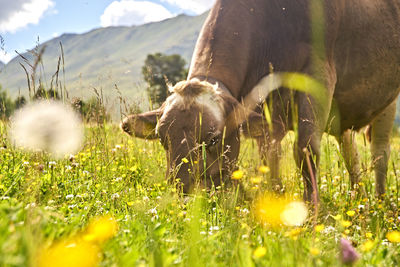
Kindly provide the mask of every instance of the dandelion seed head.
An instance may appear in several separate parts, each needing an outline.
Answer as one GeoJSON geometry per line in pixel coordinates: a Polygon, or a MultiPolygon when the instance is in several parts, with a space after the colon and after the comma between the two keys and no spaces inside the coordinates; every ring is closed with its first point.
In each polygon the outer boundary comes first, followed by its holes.
{"type": "Polygon", "coordinates": [[[39,101],[22,108],[15,113],[11,119],[10,137],[13,143],[18,147],[34,151],[40,150],[49,152],[56,158],[61,158],[66,155],[73,154],[80,149],[83,137],[83,131],[81,125],[79,116],[70,108],[64,105],[60,102],[50,101],[39,101]]]}
{"type": "Polygon", "coordinates": [[[284,224],[290,226],[301,226],[307,218],[308,214],[308,212],[307,208],[303,202],[297,201],[295,201],[288,204],[287,204],[285,208],[281,214],[281,218],[284,224]]]}

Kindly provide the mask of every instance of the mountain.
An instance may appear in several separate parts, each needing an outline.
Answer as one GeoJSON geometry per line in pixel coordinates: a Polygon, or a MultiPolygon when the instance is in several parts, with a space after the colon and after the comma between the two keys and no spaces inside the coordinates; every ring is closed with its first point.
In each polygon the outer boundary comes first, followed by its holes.
{"type": "Polygon", "coordinates": [[[0,68],[4,66],[5,65],[1,60],[0,63],[0,68]]]}
{"type": "MultiPolygon", "coordinates": [[[[119,94],[115,88],[117,86],[123,97],[128,97],[141,104],[148,101],[144,91],[145,84],[142,79],[141,69],[148,54],[159,52],[169,54],[176,53],[182,55],[189,65],[196,40],[207,13],[197,16],[190,16],[182,15],[159,22],[151,23],[139,26],[125,27],[112,27],[95,29],[83,34],[65,34],[39,45],[37,52],[45,45],[45,51],[42,57],[42,62],[35,73],[49,89],[52,76],[56,71],[58,59],[61,54],[60,43],[62,44],[64,54],[65,84],[70,96],[88,97],[94,95],[94,87],[98,92],[102,91],[105,96],[115,96],[119,94]]],[[[0,83],[14,97],[20,93],[28,95],[26,75],[20,64],[25,62],[19,55],[8,63],[0,74],[0,83]]],[[[32,62],[33,58],[32,52],[26,52],[21,55],[32,62]]],[[[60,82],[64,83],[64,79],[61,63],[59,75],[60,82]]]]}

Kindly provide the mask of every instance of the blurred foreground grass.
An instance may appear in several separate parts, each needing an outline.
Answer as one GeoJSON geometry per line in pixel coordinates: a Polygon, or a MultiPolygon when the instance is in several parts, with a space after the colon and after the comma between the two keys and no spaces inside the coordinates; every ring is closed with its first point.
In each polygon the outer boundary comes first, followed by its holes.
{"type": "MultiPolygon", "coordinates": [[[[0,158],[0,266],[36,266],[41,248],[81,234],[93,218],[108,215],[116,219],[118,231],[114,237],[100,246],[101,266],[340,266],[339,243],[342,236],[351,241],[361,256],[356,266],[395,266],[400,264],[400,237],[386,235],[398,229],[400,224],[399,209],[399,186],[396,178],[400,173],[393,170],[400,167],[400,137],[393,138],[387,189],[387,195],[383,201],[378,201],[374,196],[374,179],[368,145],[362,136],[358,137],[363,172],[360,186],[365,188],[367,195],[352,198],[349,191],[349,179],[337,145],[333,138],[324,137],[320,170],[319,186],[321,202],[318,218],[314,219],[312,214],[302,227],[264,227],[255,219],[252,202],[244,200],[241,191],[234,188],[219,188],[206,192],[200,190],[196,196],[182,198],[177,194],[174,186],[167,184],[164,178],[165,164],[165,152],[159,143],[130,138],[122,133],[116,125],[96,126],[87,126],[85,130],[85,144],[81,152],[61,160],[54,161],[43,153],[26,153],[13,149],[7,138],[7,126],[1,123],[0,158]]],[[[241,148],[239,166],[244,175],[239,178],[248,196],[255,196],[265,189],[269,172],[265,170],[259,171],[260,163],[255,142],[245,140],[241,148]]],[[[285,138],[281,170],[283,181],[288,195],[300,198],[302,191],[301,176],[292,158],[293,136],[285,138]]]]}

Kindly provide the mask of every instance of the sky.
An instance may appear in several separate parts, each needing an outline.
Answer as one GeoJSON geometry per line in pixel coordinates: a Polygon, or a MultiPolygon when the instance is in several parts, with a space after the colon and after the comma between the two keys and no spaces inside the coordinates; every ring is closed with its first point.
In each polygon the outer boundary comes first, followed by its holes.
{"type": "Polygon", "coordinates": [[[203,13],[211,7],[215,0],[119,0],[115,1],[109,0],[0,0],[0,61],[6,63],[17,55],[15,52],[23,53],[32,48],[38,43],[42,43],[60,35],[64,33],[83,33],[96,28],[112,26],[124,26],[139,25],[151,22],[163,20],[184,13],[190,15],[195,15],[203,13]]]}

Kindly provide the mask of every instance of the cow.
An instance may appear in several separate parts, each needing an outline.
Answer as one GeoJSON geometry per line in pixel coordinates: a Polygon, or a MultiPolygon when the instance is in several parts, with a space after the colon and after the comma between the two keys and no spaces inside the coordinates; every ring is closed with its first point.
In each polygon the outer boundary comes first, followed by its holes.
{"type": "Polygon", "coordinates": [[[204,186],[217,186],[228,180],[238,158],[240,143],[240,132],[257,140],[260,156],[271,167],[271,182],[279,188],[281,184],[279,176],[280,143],[288,131],[293,130],[297,132],[294,150],[296,164],[301,170],[304,183],[304,200],[310,200],[317,194],[312,178],[316,176],[320,153],[320,143],[323,133],[327,132],[337,138],[343,151],[343,156],[350,175],[352,187],[356,187],[359,181],[360,170],[353,133],[369,124],[371,128],[371,150],[376,178],[376,194],[384,194],[388,159],[390,151],[389,140],[393,125],[400,82],[400,1],[394,0],[232,0],[216,0],[201,30],[193,55],[187,80],[179,82],[171,90],[171,94],[159,109],[126,117],[120,127],[129,134],[142,138],[160,140],[167,153],[167,174],[180,179],[184,193],[190,192],[199,176],[204,186]],[[282,83],[276,85],[276,89],[254,102],[246,100],[256,89],[266,85],[264,78],[281,77],[285,73],[301,73],[318,82],[323,101],[319,101],[317,96],[305,91],[293,91],[282,83]],[[269,119],[265,115],[265,106],[269,112],[269,119]]]}

